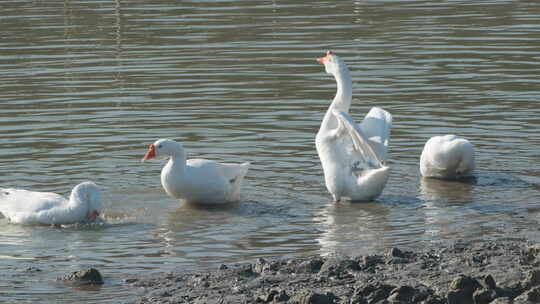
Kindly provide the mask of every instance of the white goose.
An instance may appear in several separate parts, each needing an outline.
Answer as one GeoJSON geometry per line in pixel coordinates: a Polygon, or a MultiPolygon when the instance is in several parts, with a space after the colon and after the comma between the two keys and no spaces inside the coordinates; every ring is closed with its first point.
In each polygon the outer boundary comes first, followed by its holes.
{"type": "Polygon", "coordinates": [[[97,185],[92,182],[83,182],[74,187],[68,200],[58,194],[49,192],[38,192],[19,189],[6,188],[0,189],[0,211],[11,223],[26,224],[69,224],[94,221],[98,217],[101,206],[101,193],[97,185]]]}
{"type": "Polygon", "coordinates": [[[219,163],[211,160],[199,159],[194,159],[186,160],[186,156],[182,144],[170,139],[160,139],[149,146],[149,150],[142,159],[143,162],[149,159],[156,158],[169,158],[168,162],[162,170],[161,175],[162,186],[171,197],[184,200],[191,203],[206,204],[221,204],[240,200],[240,185],[249,168],[249,163],[237,164],[231,164],[219,163]]]}
{"type": "Polygon", "coordinates": [[[373,107],[366,116],[361,124],[356,124],[348,114],[352,97],[352,82],[347,65],[337,56],[328,50],[325,56],[316,60],[325,65],[326,72],[333,75],[337,83],[337,93],[324,117],[319,131],[316,136],[316,146],[323,168],[327,189],[332,195],[335,202],[339,202],[343,196],[355,201],[373,200],[380,195],[387,181],[389,173],[389,167],[385,165],[392,121],[392,116],[381,108],[373,107]]]}
{"type": "Polygon", "coordinates": [[[427,141],[422,152],[420,160],[420,170],[422,176],[427,177],[446,179],[456,179],[471,176],[475,168],[474,151],[474,147],[467,139],[453,135],[446,135],[442,136],[434,136],[427,141]]]}

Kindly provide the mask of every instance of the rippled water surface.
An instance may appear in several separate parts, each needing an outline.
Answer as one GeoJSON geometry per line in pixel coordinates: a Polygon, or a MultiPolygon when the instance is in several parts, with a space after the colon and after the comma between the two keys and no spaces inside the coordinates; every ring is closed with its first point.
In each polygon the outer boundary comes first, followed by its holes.
{"type": "Polygon", "coordinates": [[[340,251],[349,254],[366,254],[382,248],[398,246],[412,249],[464,240],[523,238],[538,240],[540,208],[540,44],[540,5],[533,1],[234,1],[146,1],[138,0],[54,1],[0,1],[0,187],[15,187],[66,194],[79,181],[92,180],[103,187],[106,198],[103,224],[61,227],[12,225],[0,218],[0,297],[3,302],[87,302],[114,303],[132,300],[140,290],[130,290],[122,280],[128,275],[183,269],[213,268],[220,264],[254,260],[259,257],[296,256],[340,251]],[[390,153],[391,176],[381,198],[371,203],[333,205],[324,185],[321,168],[314,146],[314,135],[335,92],[335,82],[315,60],[330,48],[348,62],[354,81],[353,116],[359,121],[371,106],[382,106],[394,115],[390,153]],[[161,188],[159,175],[163,162],[139,163],[148,145],[158,138],[173,138],[183,142],[190,156],[230,162],[249,161],[253,164],[243,185],[243,201],[225,208],[199,209],[169,198],[161,188]],[[478,170],[474,180],[463,182],[421,180],[417,167],[422,146],[430,136],[449,133],[465,136],[475,144],[478,170]],[[107,283],[99,288],[77,288],[55,281],[55,277],[90,266],[100,269],[107,283]]]}

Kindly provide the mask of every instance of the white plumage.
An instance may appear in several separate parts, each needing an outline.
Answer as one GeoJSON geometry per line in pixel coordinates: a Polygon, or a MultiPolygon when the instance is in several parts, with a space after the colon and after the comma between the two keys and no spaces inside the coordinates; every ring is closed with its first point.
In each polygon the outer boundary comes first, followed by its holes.
{"type": "Polygon", "coordinates": [[[445,135],[443,136],[434,136],[427,141],[422,152],[420,160],[420,167],[421,175],[425,177],[448,179],[456,179],[471,176],[475,168],[474,147],[467,139],[453,135],[445,135]]]}
{"type": "Polygon", "coordinates": [[[150,146],[148,151],[144,157],[143,161],[153,158],[169,158],[169,160],[162,170],[161,175],[161,183],[166,192],[172,197],[184,200],[188,202],[200,204],[219,204],[237,201],[240,199],[240,189],[241,183],[249,168],[249,163],[237,164],[219,163],[215,161],[203,159],[194,159],[186,160],[186,156],[182,145],[174,140],[166,139],[160,139],[150,146]]]}
{"type": "Polygon", "coordinates": [[[0,189],[0,211],[11,223],[26,224],[69,224],[92,221],[96,219],[101,208],[101,193],[97,185],[92,182],[83,182],[74,187],[69,198],[69,200],[55,193],[47,192],[38,192],[21,189],[6,188],[0,189]]]}
{"type": "Polygon", "coordinates": [[[372,200],[380,195],[386,184],[389,174],[389,168],[386,164],[387,152],[392,121],[392,115],[381,108],[373,107],[359,125],[348,114],[352,97],[352,81],[346,64],[337,56],[328,51],[325,57],[319,58],[319,62],[325,65],[326,72],[333,75],[337,83],[337,92],[335,97],[324,117],[316,137],[316,146],[323,168],[327,188],[337,203],[343,197],[347,197],[353,200],[372,200]]]}

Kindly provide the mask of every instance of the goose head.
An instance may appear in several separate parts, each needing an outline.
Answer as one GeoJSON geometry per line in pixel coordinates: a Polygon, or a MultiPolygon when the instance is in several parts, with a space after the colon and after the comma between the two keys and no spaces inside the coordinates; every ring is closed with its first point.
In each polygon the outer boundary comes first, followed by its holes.
{"type": "Polygon", "coordinates": [[[325,55],[325,56],[318,58],[317,61],[325,66],[325,69],[327,73],[335,76],[346,71],[348,71],[348,69],[344,61],[342,60],[336,55],[331,51],[328,50],[325,55]]]}
{"type": "Polygon", "coordinates": [[[149,149],[142,159],[142,162],[146,161],[146,160],[155,158],[157,159],[161,159],[184,154],[184,150],[182,145],[174,140],[168,139],[160,139],[153,143],[149,145],[149,149]]]}
{"type": "Polygon", "coordinates": [[[92,182],[88,181],[79,184],[73,188],[70,199],[71,202],[76,202],[80,204],[84,204],[88,207],[86,216],[87,221],[95,221],[100,214],[100,211],[102,207],[101,203],[102,199],[101,196],[101,192],[98,186],[92,182]]]}

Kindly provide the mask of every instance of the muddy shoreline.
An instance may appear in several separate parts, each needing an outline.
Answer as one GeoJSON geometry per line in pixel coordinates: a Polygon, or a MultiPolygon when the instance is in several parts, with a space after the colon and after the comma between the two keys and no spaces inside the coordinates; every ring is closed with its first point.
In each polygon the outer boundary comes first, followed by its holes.
{"type": "Polygon", "coordinates": [[[301,304],[344,303],[358,304],[385,303],[465,304],[470,303],[540,303],[540,244],[523,241],[497,241],[493,242],[457,243],[447,247],[429,248],[419,251],[405,251],[395,247],[378,254],[363,256],[345,256],[341,255],[315,256],[287,259],[258,260],[254,263],[245,263],[230,265],[222,265],[216,269],[200,272],[176,272],[159,274],[148,277],[131,277],[125,282],[138,289],[140,296],[134,303],[297,303],[301,304]]]}

